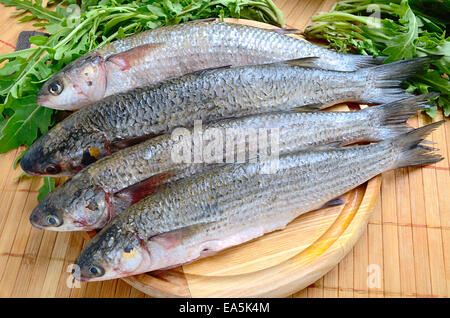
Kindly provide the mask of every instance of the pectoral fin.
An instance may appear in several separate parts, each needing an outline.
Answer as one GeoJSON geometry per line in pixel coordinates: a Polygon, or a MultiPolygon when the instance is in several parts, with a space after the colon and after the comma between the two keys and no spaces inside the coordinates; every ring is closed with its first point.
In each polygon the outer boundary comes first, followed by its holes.
{"type": "Polygon", "coordinates": [[[115,197],[128,202],[130,206],[138,202],[148,196],[154,192],[172,176],[173,176],[173,172],[166,172],[151,177],[137,184],[133,185],[114,194],[115,197]]]}
{"type": "Polygon", "coordinates": [[[298,112],[305,112],[318,111],[322,108],[322,104],[306,104],[308,105],[304,105],[296,107],[291,109],[291,111],[298,112]]]}
{"type": "Polygon", "coordinates": [[[227,69],[231,67],[233,65],[222,65],[224,66],[220,66],[208,68],[199,70],[189,73],[187,74],[196,75],[201,75],[208,72],[211,72],[222,69],[227,69]]]}
{"type": "Polygon", "coordinates": [[[304,67],[314,68],[318,68],[317,63],[317,62],[319,59],[319,57],[304,57],[306,58],[301,58],[283,61],[282,63],[291,65],[295,66],[304,67]]]}
{"type": "Polygon", "coordinates": [[[120,150],[124,148],[130,147],[137,144],[147,140],[153,137],[156,137],[156,135],[146,135],[144,136],[138,137],[131,139],[119,140],[115,140],[111,142],[110,141],[109,148],[112,153],[120,150]]]}
{"type": "Polygon", "coordinates": [[[150,43],[152,44],[147,44],[136,47],[121,53],[116,54],[108,58],[105,62],[110,62],[118,66],[121,71],[125,71],[138,64],[143,59],[153,51],[164,45],[164,43],[150,43]]]}
{"type": "Polygon", "coordinates": [[[342,197],[338,197],[336,198],[331,200],[325,203],[321,208],[326,208],[336,206],[342,205],[347,203],[347,200],[342,197]]]}

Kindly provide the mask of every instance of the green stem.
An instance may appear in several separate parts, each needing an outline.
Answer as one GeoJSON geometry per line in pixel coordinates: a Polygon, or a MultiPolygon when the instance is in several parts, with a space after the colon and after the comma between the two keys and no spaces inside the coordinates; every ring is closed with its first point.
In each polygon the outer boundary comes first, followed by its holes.
{"type": "MultiPolygon", "coordinates": [[[[100,43],[97,47],[101,47],[101,46],[106,44],[110,42],[113,38],[117,37],[118,33],[118,31],[117,31],[114,33],[105,40],[100,43]]],[[[123,27],[123,30],[126,31],[134,27],[139,26],[139,24],[137,23],[134,23],[130,24],[125,27],[123,27]]]]}
{"type": "Polygon", "coordinates": [[[329,22],[336,21],[336,19],[340,20],[341,21],[353,21],[358,22],[363,24],[367,24],[368,22],[372,22],[374,18],[372,17],[368,17],[358,16],[346,13],[339,12],[335,12],[333,13],[323,13],[313,17],[311,19],[312,22],[320,21],[329,22]]]}

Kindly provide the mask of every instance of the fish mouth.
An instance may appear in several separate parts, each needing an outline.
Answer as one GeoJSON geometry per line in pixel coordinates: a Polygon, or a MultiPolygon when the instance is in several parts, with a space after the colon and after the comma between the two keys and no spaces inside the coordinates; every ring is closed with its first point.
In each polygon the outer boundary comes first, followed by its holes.
{"type": "Polygon", "coordinates": [[[43,229],[47,230],[60,231],[59,229],[64,223],[63,219],[59,215],[56,209],[51,206],[45,197],[32,212],[29,218],[29,220],[32,226],[38,229],[43,229]]]}
{"type": "Polygon", "coordinates": [[[96,277],[87,277],[82,275],[78,276],[78,275],[76,276],[72,274],[72,275],[77,281],[82,282],[88,282],[101,281],[108,280],[108,278],[96,277]]]}
{"type": "Polygon", "coordinates": [[[35,172],[33,172],[29,170],[26,171],[26,170],[22,168],[26,173],[27,175],[32,176],[42,176],[43,174],[35,172]]]}
{"type": "Polygon", "coordinates": [[[31,214],[29,219],[31,224],[34,228],[42,230],[47,228],[45,227],[39,223],[40,218],[39,216],[41,212],[40,210],[34,210],[31,214]]]}
{"type": "Polygon", "coordinates": [[[34,176],[42,175],[44,173],[41,169],[39,164],[37,163],[40,158],[42,158],[43,154],[42,150],[38,149],[37,151],[31,151],[30,153],[30,149],[29,149],[20,160],[20,166],[24,172],[25,172],[29,175],[34,176]]]}
{"type": "Polygon", "coordinates": [[[45,96],[39,96],[38,94],[37,99],[37,103],[42,106],[48,106],[49,98],[45,96]]]}
{"type": "Polygon", "coordinates": [[[81,277],[77,277],[73,275],[72,275],[77,281],[82,282],[86,282],[93,281],[88,278],[83,277],[79,276],[81,277]]]}

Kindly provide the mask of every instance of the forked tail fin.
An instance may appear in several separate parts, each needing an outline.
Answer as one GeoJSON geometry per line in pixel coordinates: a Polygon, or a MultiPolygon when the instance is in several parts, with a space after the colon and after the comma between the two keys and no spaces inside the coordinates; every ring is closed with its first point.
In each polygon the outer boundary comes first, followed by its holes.
{"type": "Polygon", "coordinates": [[[441,125],[445,121],[440,121],[418,128],[392,139],[393,144],[401,150],[395,162],[393,168],[398,168],[410,166],[414,166],[428,164],[437,162],[443,159],[443,157],[436,153],[434,153],[437,149],[426,146],[422,144],[424,140],[430,133],[441,125]]]}
{"type": "Polygon", "coordinates": [[[432,56],[421,57],[399,61],[364,69],[357,71],[363,74],[362,78],[367,78],[367,88],[362,97],[362,101],[368,103],[377,103],[375,104],[389,103],[397,100],[406,98],[412,96],[399,86],[401,83],[413,75],[425,69],[426,66],[432,61],[437,60],[443,56],[439,55],[430,55],[432,56]]]}
{"type": "Polygon", "coordinates": [[[356,68],[360,69],[365,68],[367,68],[383,64],[383,63],[386,58],[385,56],[378,56],[376,57],[364,55],[357,55],[349,54],[346,56],[351,56],[351,59],[354,61],[356,68]]]}
{"type": "Polygon", "coordinates": [[[429,107],[427,99],[433,98],[439,95],[438,93],[430,93],[428,94],[414,96],[393,102],[377,106],[369,107],[361,111],[368,114],[367,122],[375,123],[375,129],[371,132],[370,141],[376,141],[389,139],[412,130],[413,128],[407,124],[407,120],[417,114],[417,111],[429,107]]]}

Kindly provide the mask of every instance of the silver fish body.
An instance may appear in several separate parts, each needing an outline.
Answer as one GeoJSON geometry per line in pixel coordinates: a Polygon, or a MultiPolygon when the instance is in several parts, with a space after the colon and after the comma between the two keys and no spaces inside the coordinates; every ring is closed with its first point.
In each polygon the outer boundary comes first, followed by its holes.
{"type": "Polygon", "coordinates": [[[33,226],[58,231],[90,230],[103,227],[114,217],[128,207],[154,191],[162,184],[171,183],[207,170],[214,166],[226,163],[258,161],[266,161],[281,155],[311,148],[335,146],[360,141],[372,141],[388,139],[410,130],[405,121],[426,105],[426,100],[433,95],[428,94],[369,108],[355,112],[287,112],[262,114],[234,119],[227,119],[199,128],[183,129],[182,135],[164,134],[117,152],[90,165],[55,190],[42,200],[32,213],[30,219],[33,226]],[[180,145],[184,147],[186,141],[189,145],[189,160],[177,160],[173,155],[180,145]],[[194,161],[195,143],[201,144],[198,161],[194,161]],[[217,137],[219,141],[217,149],[207,148],[217,137]],[[270,150],[271,156],[261,156],[270,150]]]}
{"type": "MultiPolygon", "coordinates": [[[[277,133],[278,150],[280,155],[316,147],[337,144],[347,144],[359,141],[377,141],[391,138],[409,130],[406,120],[416,114],[418,110],[422,109],[427,106],[427,99],[436,95],[432,94],[426,94],[353,112],[324,112],[318,111],[296,112],[279,112],[260,114],[221,120],[216,123],[212,123],[200,128],[203,135],[207,132],[214,132],[213,137],[204,136],[200,141],[204,150],[215,136],[219,136],[223,144],[223,151],[206,158],[212,163],[235,163],[237,158],[244,158],[248,162],[250,154],[249,144],[257,144],[258,135],[277,133]],[[236,155],[235,159],[227,162],[227,136],[232,137],[230,146],[241,145],[231,152],[236,155]]],[[[96,184],[111,193],[115,193],[158,174],[176,171],[180,179],[206,169],[205,164],[194,164],[193,153],[189,162],[174,162],[172,156],[175,146],[181,144],[180,138],[190,137],[193,141],[195,134],[194,128],[185,128],[186,135],[166,134],[158,136],[131,147],[124,149],[94,163],[86,169],[96,184]]],[[[268,140],[266,149],[271,149],[275,146],[268,140]]],[[[201,158],[203,163],[207,163],[205,154],[205,158],[201,158]]],[[[191,145],[191,152],[194,152],[194,145],[191,145]]]]}
{"type": "Polygon", "coordinates": [[[442,159],[439,155],[431,153],[433,149],[419,144],[441,121],[376,144],[320,150],[308,150],[283,156],[277,161],[278,169],[275,173],[264,174],[264,164],[254,163],[227,166],[211,170],[178,183],[163,187],[159,191],[134,205],[117,217],[97,234],[82,251],[76,262],[80,269],[80,280],[85,281],[111,279],[178,265],[244,242],[274,230],[283,228],[296,217],[306,212],[319,208],[326,203],[382,172],[400,167],[436,162],[442,159]]]}
{"type": "Polygon", "coordinates": [[[353,71],[363,67],[381,64],[383,59],[370,57],[338,53],[307,42],[264,29],[224,22],[192,22],[150,30],[110,43],[79,58],[53,76],[43,87],[38,96],[38,103],[44,106],[59,109],[77,109],[88,104],[94,103],[105,97],[139,87],[200,70],[228,65],[236,66],[267,63],[305,57],[318,57],[317,66],[339,71],[353,71]]]}
{"type": "Polygon", "coordinates": [[[94,105],[76,112],[57,125],[33,144],[21,160],[21,166],[26,173],[41,175],[70,175],[79,171],[90,163],[115,151],[152,136],[170,132],[177,127],[190,127],[196,119],[206,123],[226,117],[237,117],[254,114],[288,110],[312,104],[327,105],[344,101],[364,101],[368,103],[382,103],[389,102],[409,96],[398,85],[411,74],[423,68],[431,58],[428,57],[397,62],[387,65],[363,69],[353,72],[340,72],[301,67],[284,63],[240,67],[199,72],[109,97],[94,105]]]}

